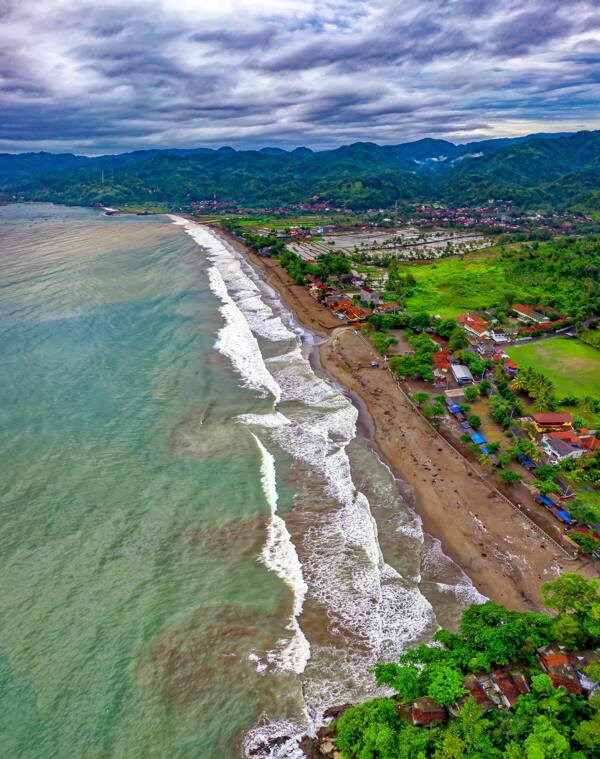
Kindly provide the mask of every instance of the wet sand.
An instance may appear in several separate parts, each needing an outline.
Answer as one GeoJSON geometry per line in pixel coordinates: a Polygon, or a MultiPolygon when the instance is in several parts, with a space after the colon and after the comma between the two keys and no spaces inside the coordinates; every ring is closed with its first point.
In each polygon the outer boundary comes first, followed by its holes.
{"type": "Polygon", "coordinates": [[[371,368],[371,361],[381,358],[364,338],[338,320],[310,296],[306,288],[296,285],[276,261],[251,254],[235,237],[227,235],[228,239],[247,255],[253,264],[265,271],[266,277],[293,310],[300,323],[323,337],[319,350],[319,361],[324,370],[354,398],[360,398],[369,417],[364,427],[393,472],[414,488],[416,510],[422,519],[424,531],[441,541],[443,551],[462,568],[482,594],[513,609],[541,609],[539,583],[553,579],[562,571],[579,571],[591,577],[593,570],[587,560],[571,560],[493,489],[491,484],[478,476],[471,466],[432,428],[401,391],[389,371],[371,368]]]}

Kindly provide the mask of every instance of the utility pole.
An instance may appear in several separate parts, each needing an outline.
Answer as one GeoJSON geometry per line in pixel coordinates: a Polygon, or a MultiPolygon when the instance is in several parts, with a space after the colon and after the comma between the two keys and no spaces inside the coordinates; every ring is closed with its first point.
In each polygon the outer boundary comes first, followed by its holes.
{"type": "Polygon", "coordinates": [[[101,182],[103,186],[104,184],[104,170],[102,167],[101,176],[101,182]]]}

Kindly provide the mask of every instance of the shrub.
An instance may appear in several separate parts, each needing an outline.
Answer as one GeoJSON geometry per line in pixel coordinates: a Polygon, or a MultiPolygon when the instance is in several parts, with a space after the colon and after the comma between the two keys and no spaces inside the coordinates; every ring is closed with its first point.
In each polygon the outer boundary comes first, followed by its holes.
{"type": "Polygon", "coordinates": [[[471,427],[476,430],[478,430],[481,426],[481,420],[479,416],[473,414],[468,417],[468,422],[471,427]]]}
{"type": "Polygon", "coordinates": [[[466,401],[473,402],[477,398],[479,394],[479,390],[474,386],[470,386],[465,389],[464,394],[466,401]]]}
{"type": "Polygon", "coordinates": [[[509,484],[514,484],[522,482],[522,476],[518,473],[510,469],[507,469],[500,472],[500,477],[504,483],[509,484]]]}

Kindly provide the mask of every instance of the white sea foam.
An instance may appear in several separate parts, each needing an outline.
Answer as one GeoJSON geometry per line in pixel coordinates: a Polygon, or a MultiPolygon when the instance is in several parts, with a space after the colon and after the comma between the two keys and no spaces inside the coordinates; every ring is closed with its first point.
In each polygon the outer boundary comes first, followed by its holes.
{"type": "MultiPolygon", "coordinates": [[[[179,217],[171,216],[172,221],[177,224],[183,224],[187,233],[201,246],[206,250],[213,263],[208,272],[210,287],[222,303],[220,311],[225,320],[225,326],[219,331],[216,344],[217,349],[229,358],[236,371],[241,375],[245,386],[266,393],[272,393],[276,403],[280,400],[280,389],[266,367],[256,338],[239,306],[230,294],[226,281],[228,268],[232,269],[229,259],[233,259],[220,240],[207,229],[199,225],[187,222],[179,217]]],[[[246,289],[250,291],[255,287],[249,278],[243,275],[248,284],[246,289]]],[[[239,281],[238,290],[242,287],[239,281]]],[[[237,280],[242,279],[236,274],[237,280]]]]}
{"type": "Polygon", "coordinates": [[[232,364],[242,377],[245,385],[251,388],[270,392],[275,399],[276,404],[280,399],[280,388],[266,368],[257,340],[251,331],[244,317],[229,294],[217,267],[211,267],[208,272],[211,288],[216,295],[221,298],[223,304],[220,310],[226,322],[224,327],[219,331],[216,346],[218,350],[229,358],[232,364]]]}
{"type": "Polygon", "coordinates": [[[251,271],[246,269],[238,254],[227,246],[224,241],[207,228],[190,222],[186,227],[187,233],[206,250],[211,263],[217,268],[229,293],[242,313],[252,332],[271,341],[292,340],[296,337],[295,333],[286,327],[279,315],[275,315],[272,309],[263,301],[259,287],[251,278],[251,271]]]}
{"type": "Polygon", "coordinates": [[[254,425],[266,428],[276,428],[291,423],[284,415],[278,412],[267,414],[241,414],[236,417],[236,421],[249,425],[254,425]]]}
{"type": "MultiPolygon", "coordinates": [[[[418,577],[405,578],[384,562],[368,498],[355,487],[346,447],[356,435],[357,409],[335,388],[317,376],[301,351],[299,332],[283,309],[278,313],[277,301],[264,283],[258,283],[237,254],[211,232],[197,225],[186,224],[186,230],[206,251],[212,266],[211,285],[222,301],[227,324],[233,327],[230,333],[219,334],[218,348],[228,356],[247,384],[270,391],[278,402],[286,401],[285,413],[244,414],[236,420],[256,428],[262,438],[281,447],[301,475],[294,510],[307,525],[302,544],[302,555],[307,557],[302,566],[284,522],[277,513],[277,495],[273,457],[257,437],[261,452],[263,489],[273,512],[261,558],[294,592],[294,613],[290,621],[291,638],[285,638],[271,654],[283,669],[302,673],[302,687],[314,727],[324,708],[336,702],[363,698],[373,694],[371,668],[376,660],[391,660],[422,635],[437,628],[432,606],[417,587],[418,577]],[[310,650],[298,622],[305,594],[327,609],[331,630],[356,635],[366,646],[331,647],[313,645],[310,650]],[[263,360],[255,335],[282,345],[280,354],[263,360]]],[[[246,743],[247,751],[265,739],[281,737],[283,743],[265,749],[264,757],[287,759],[299,756],[295,734],[305,732],[308,726],[275,721],[249,731],[246,743]]],[[[418,518],[401,528],[422,544],[423,537],[418,518]]]]}
{"type": "Polygon", "coordinates": [[[246,734],[244,742],[244,750],[245,756],[251,756],[260,759],[307,759],[304,752],[298,745],[299,738],[306,732],[307,725],[289,721],[276,721],[252,729],[246,734]]]}
{"type": "Polygon", "coordinates": [[[294,633],[290,641],[282,641],[278,652],[280,668],[298,673],[303,672],[310,655],[310,648],[296,618],[301,614],[307,587],[302,574],[302,568],[285,522],[277,513],[278,496],[276,482],[275,462],[273,456],[265,447],[257,436],[252,433],[261,454],[261,479],[263,488],[271,513],[271,520],[267,528],[267,540],[260,557],[268,568],[282,579],[292,591],[294,598],[294,606],[289,628],[294,633]]]}

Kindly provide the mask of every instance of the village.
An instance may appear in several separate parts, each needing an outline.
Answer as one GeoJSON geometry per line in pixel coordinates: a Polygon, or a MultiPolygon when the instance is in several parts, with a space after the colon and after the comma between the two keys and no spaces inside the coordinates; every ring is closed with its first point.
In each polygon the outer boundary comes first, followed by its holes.
{"type": "Polygon", "coordinates": [[[600,439],[592,423],[581,420],[580,408],[573,411],[556,407],[556,399],[544,396],[544,377],[527,366],[521,368],[514,356],[521,346],[547,340],[574,341],[573,320],[557,309],[534,303],[514,303],[509,307],[495,307],[459,314],[453,319],[407,313],[402,303],[389,300],[385,268],[375,277],[347,255],[321,252],[315,259],[302,258],[287,246],[288,266],[300,262],[302,272],[294,272],[317,303],[375,347],[382,357],[371,365],[392,372],[415,405],[457,449],[477,467],[496,476],[506,495],[552,538],[573,553],[579,551],[600,560],[600,497],[590,484],[578,481],[577,465],[587,461],[598,463],[594,455],[600,448],[600,439]],[[536,383],[542,387],[536,396],[536,383]]]}
{"type": "MultiPolygon", "coordinates": [[[[471,696],[484,713],[494,709],[508,710],[515,706],[520,697],[530,692],[531,680],[530,668],[517,666],[498,667],[489,672],[478,674],[469,674],[464,678],[463,687],[466,693],[447,709],[436,702],[428,695],[397,706],[398,715],[411,724],[420,727],[430,727],[447,721],[449,713],[456,716],[467,699],[471,696]]],[[[590,696],[600,685],[586,674],[585,669],[591,664],[600,664],[600,651],[590,650],[567,652],[556,646],[547,646],[539,649],[536,653],[537,662],[541,671],[547,674],[555,688],[564,687],[569,694],[590,696]]]]}
{"type": "Polygon", "coordinates": [[[431,230],[461,232],[470,236],[490,233],[549,236],[557,234],[569,234],[588,233],[597,228],[598,224],[591,215],[574,211],[553,211],[521,212],[511,201],[489,200],[486,205],[473,207],[457,207],[441,203],[401,203],[390,209],[373,208],[358,212],[339,206],[328,200],[255,208],[241,205],[231,200],[219,200],[215,197],[192,202],[189,211],[201,218],[236,218],[257,229],[262,226],[268,229],[276,226],[284,237],[309,238],[335,233],[352,235],[365,230],[392,235],[398,227],[408,227],[418,234],[423,230],[427,233],[431,230]]]}

